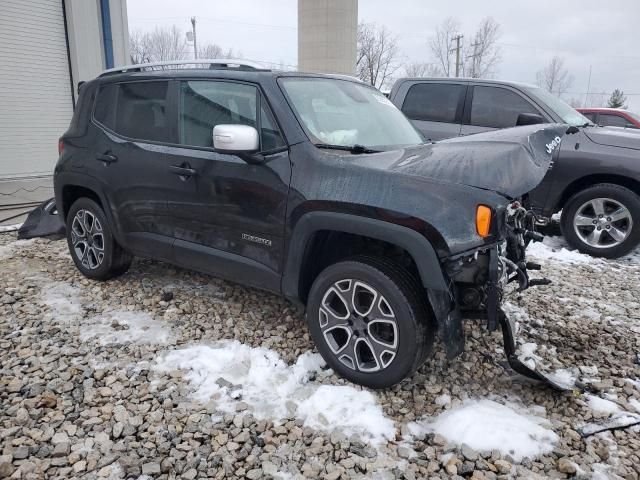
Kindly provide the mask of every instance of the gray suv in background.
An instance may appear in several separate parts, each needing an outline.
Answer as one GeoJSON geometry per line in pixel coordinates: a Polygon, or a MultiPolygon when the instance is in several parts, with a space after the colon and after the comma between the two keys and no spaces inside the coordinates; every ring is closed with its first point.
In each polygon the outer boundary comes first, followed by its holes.
{"type": "Polygon", "coordinates": [[[590,255],[614,258],[630,252],[640,241],[640,136],[637,132],[598,126],[558,98],[538,87],[521,83],[475,79],[447,78],[402,78],[395,83],[389,95],[390,100],[403,111],[427,140],[436,141],[493,130],[540,123],[563,123],[568,125],[568,131],[561,144],[559,157],[540,185],[530,193],[530,198],[534,211],[546,218],[561,210],[561,228],[566,239],[572,246],[590,255]]]}

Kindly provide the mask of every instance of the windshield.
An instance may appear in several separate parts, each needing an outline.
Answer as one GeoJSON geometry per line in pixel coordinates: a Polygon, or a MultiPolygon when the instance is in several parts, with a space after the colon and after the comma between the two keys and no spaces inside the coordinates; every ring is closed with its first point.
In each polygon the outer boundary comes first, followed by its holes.
{"type": "Polygon", "coordinates": [[[371,149],[379,150],[422,143],[423,139],[407,118],[381,93],[373,88],[350,81],[328,78],[316,78],[289,77],[280,79],[281,84],[290,101],[295,112],[311,139],[312,143],[350,147],[356,145],[371,149]]]}
{"type": "Polygon", "coordinates": [[[578,112],[573,108],[554,95],[541,88],[535,87],[527,87],[526,90],[535,97],[539,98],[543,103],[562,119],[563,122],[571,126],[581,126],[587,124],[593,124],[590,120],[578,112]]]}

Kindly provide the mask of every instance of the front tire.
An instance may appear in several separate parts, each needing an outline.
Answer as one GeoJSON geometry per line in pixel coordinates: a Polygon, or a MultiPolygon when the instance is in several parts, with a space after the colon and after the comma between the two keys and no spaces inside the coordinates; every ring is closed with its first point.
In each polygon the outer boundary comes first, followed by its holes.
{"type": "Polygon", "coordinates": [[[640,241],[640,197],[632,191],[624,187],[613,184],[598,184],[574,194],[564,206],[561,218],[561,228],[568,243],[582,252],[596,257],[615,258],[625,255],[635,248],[640,241]]]}
{"type": "Polygon", "coordinates": [[[386,388],[398,383],[410,375],[420,366],[432,351],[435,334],[435,325],[426,301],[426,294],[416,278],[403,268],[391,261],[369,257],[356,257],[331,265],[321,272],[312,285],[307,304],[307,319],[311,335],[320,353],[329,366],[341,376],[354,383],[373,388],[386,388]]]}
{"type": "Polygon", "coordinates": [[[80,198],[73,203],[68,213],[66,221],[67,242],[71,256],[76,266],[84,276],[97,280],[107,280],[125,273],[128,269],[132,261],[132,256],[121,248],[113,236],[103,210],[94,200],[87,198],[80,198]]]}

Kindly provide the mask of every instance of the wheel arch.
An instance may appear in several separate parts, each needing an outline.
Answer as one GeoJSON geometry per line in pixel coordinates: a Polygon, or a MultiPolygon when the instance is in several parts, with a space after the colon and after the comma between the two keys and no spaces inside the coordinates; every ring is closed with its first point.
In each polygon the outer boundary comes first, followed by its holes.
{"type": "Polygon", "coordinates": [[[554,207],[554,213],[563,208],[571,197],[577,193],[585,189],[598,184],[608,183],[628,188],[635,193],[640,196],[640,181],[625,176],[613,174],[595,174],[585,176],[575,180],[564,189],[559,199],[554,207]]]}
{"type": "Polygon", "coordinates": [[[364,240],[378,248],[392,247],[401,255],[406,252],[411,263],[408,268],[413,269],[425,288],[440,291],[448,291],[447,283],[440,264],[436,251],[428,239],[416,231],[407,227],[367,217],[333,212],[310,212],[300,218],[293,229],[287,251],[282,281],[282,293],[290,299],[305,304],[309,289],[322,264],[319,258],[326,259],[325,254],[334,262],[353,254],[349,248],[364,240]],[[340,248],[335,248],[336,243],[340,243],[340,248]]]}
{"type": "Polygon", "coordinates": [[[93,177],[86,175],[77,174],[73,172],[66,172],[62,175],[56,175],[54,178],[54,185],[56,204],[58,210],[62,215],[63,222],[66,223],[67,215],[73,203],[79,198],[83,197],[90,198],[95,201],[103,210],[112,233],[116,239],[120,244],[124,244],[120,235],[119,223],[112,210],[110,201],[103,190],[101,182],[93,177]]]}

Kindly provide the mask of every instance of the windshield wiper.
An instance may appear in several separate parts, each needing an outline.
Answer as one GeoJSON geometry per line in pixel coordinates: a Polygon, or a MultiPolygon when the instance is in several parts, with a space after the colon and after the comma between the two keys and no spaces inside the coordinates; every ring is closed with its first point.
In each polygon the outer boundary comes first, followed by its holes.
{"type": "Polygon", "coordinates": [[[348,151],[354,154],[361,154],[378,153],[382,151],[369,148],[359,144],[350,145],[343,145],[325,144],[319,143],[321,144],[314,144],[317,148],[339,150],[348,151]]]}

